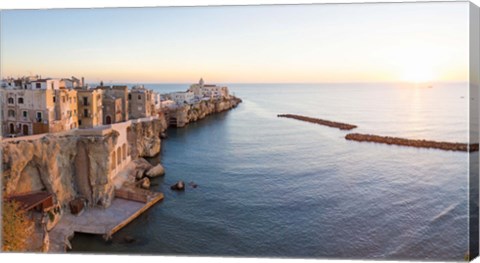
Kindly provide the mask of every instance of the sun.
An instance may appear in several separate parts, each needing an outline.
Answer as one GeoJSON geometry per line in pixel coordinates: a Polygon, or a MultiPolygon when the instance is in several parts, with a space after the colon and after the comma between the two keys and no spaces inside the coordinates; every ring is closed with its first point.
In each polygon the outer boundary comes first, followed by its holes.
{"type": "Polygon", "coordinates": [[[435,77],[433,72],[431,68],[423,66],[415,65],[411,65],[404,70],[403,74],[402,79],[407,82],[418,83],[425,83],[433,81],[435,77]]]}

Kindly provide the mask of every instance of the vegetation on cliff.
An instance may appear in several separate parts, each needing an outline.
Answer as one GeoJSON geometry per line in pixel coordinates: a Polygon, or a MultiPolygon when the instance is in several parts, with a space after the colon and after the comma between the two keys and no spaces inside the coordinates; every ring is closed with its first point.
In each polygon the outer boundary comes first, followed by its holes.
{"type": "Polygon", "coordinates": [[[27,250],[27,242],[28,238],[32,236],[34,229],[34,222],[30,220],[26,212],[20,209],[20,203],[13,201],[4,201],[2,204],[2,251],[10,251],[21,252],[27,250]]]}

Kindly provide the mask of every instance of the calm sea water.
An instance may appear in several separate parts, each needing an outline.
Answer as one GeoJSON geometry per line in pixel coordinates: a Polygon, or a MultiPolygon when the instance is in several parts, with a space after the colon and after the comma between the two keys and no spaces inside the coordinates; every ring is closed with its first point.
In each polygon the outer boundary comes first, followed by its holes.
{"type": "MultiPolygon", "coordinates": [[[[320,258],[425,259],[462,260],[468,248],[468,153],[413,148],[347,141],[343,138],[348,132],[295,120],[275,117],[280,113],[293,113],[359,125],[355,132],[458,142],[468,142],[468,84],[436,84],[433,88],[384,84],[267,84],[229,85],[231,91],[243,99],[243,104],[231,111],[215,115],[181,129],[168,129],[168,139],[163,141],[161,154],[152,162],[161,162],[166,168],[166,177],[152,180],[154,190],[165,192],[165,200],[152,208],[114,236],[112,241],[105,243],[100,237],[77,234],[72,242],[75,252],[189,255],[212,255],[320,258]],[[173,192],[168,188],[178,180],[197,183],[199,188],[188,187],[184,193],[173,192]],[[134,243],[125,243],[124,236],[136,238],[134,243]]],[[[187,85],[145,85],[161,92],[187,90],[187,85]]]]}

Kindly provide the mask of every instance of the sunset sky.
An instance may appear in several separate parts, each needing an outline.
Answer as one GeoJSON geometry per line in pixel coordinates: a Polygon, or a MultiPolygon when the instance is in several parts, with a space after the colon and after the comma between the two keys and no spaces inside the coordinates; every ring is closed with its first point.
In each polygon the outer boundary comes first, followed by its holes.
{"type": "Polygon", "coordinates": [[[346,4],[259,6],[140,8],[118,9],[22,10],[1,11],[1,77],[35,74],[52,77],[84,76],[88,82],[106,81],[137,83],[167,82],[191,83],[202,77],[212,82],[229,83],[240,82],[363,82],[407,81],[412,82],[468,81],[468,2],[439,3],[363,4],[346,4]]]}

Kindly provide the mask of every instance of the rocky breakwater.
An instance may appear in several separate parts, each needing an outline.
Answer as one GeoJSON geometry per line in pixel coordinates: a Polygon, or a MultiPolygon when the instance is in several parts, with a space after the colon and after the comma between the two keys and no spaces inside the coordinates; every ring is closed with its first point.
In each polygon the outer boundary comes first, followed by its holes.
{"type": "Polygon", "coordinates": [[[366,134],[353,133],[346,135],[345,139],[357,141],[362,142],[371,142],[387,144],[392,145],[396,145],[413,147],[420,148],[430,148],[444,150],[452,151],[475,152],[479,150],[479,144],[456,143],[446,142],[442,142],[427,140],[420,140],[400,138],[396,137],[382,136],[366,134]]]}
{"type": "Polygon", "coordinates": [[[203,100],[199,102],[191,104],[187,104],[180,107],[176,109],[169,113],[169,124],[178,127],[182,127],[192,122],[202,119],[211,114],[222,112],[234,108],[243,101],[241,99],[233,96],[217,100],[213,99],[209,100],[203,100]]]}
{"type": "Polygon", "coordinates": [[[350,130],[358,127],[355,125],[337,122],[326,120],[315,118],[305,116],[290,114],[280,114],[276,116],[278,117],[289,118],[298,120],[317,124],[331,127],[340,129],[341,130],[350,130]]]}

